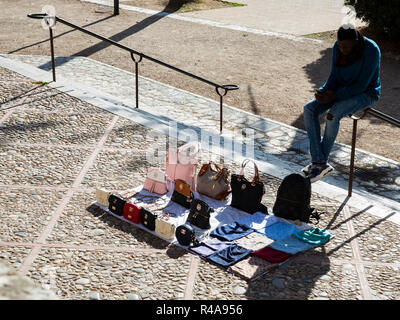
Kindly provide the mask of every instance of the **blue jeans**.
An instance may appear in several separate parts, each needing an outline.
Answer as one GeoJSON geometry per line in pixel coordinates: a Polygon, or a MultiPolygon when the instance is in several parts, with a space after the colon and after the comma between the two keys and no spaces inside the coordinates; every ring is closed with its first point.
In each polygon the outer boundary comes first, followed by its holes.
{"type": "Polygon", "coordinates": [[[326,163],[337,136],[339,128],[339,123],[342,118],[357,111],[362,110],[366,108],[375,102],[375,100],[366,94],[361,94],[342,101],[337,101],[327,104],[323,104],[319,103],[314,99],[307,103],[304,107],[304,121],[310,143],[310,150],[312,162],[321,163],[326,163]],[[326,119],[326,124],[324,134],[321,141],[321,128],[319,119],[319,115],[329,110],[326,119]]]}

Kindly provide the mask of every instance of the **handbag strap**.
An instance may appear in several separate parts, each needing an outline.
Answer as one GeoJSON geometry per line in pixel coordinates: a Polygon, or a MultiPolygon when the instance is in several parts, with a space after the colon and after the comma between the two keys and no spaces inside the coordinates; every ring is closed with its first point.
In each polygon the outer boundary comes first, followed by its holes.
{"type": "Polygon", "coordinates": [[[198,162],[197,157],[198,152],[199,154],[200,148],[200,143],[196,141],[197,142],[191,142],[186,144],[182,146],[177,149],[177,163],[188,164],[194,164],[197,163],[198,162]],[[194,151],[187,156],[189,157],[186,157],[183,153],[183,152],[192,147],[194,147],[194,151]],[[186,160],[185,162],[188,160],[188,163],[185,163],[183,162],[181,157],[186,160]],[[195,158],[196,156],[196,159],[195,163],[192,162],[192,159],[195,158]]]}
{"type": "Polygon", "coordinates": [[[241,177],[245,176],[244,175],[244,170],[246,165],[250,162],[252,162],[254,165],[255,174],[252,181],[252,184],[254,184],[260,180],[259,177],[259,173],[258,168],[256,164],[253,160],[247,159],[245,159],[242,164],[241,167],[241,169],[239,175],[241,177]]]}
{"type": "Polygon", "coordinates": [[[213,164],[215,168],[218,173],[222,171],[222,170],[215,162],[211,161],[209,161],[209,165],[211,170],[212,170],[212,166],[213,164]]]}
{"type": "Polygon", "coordinates": [[[192,147],[194,147],[194,152],[189,155],[197,154],[198,153],[200,149],[200,145],[199,142],[196,141],[195,143],[194,141],[192,142],[186,143],[186,144],[178,148],[178,154],[185,151],[186,150],[192,147]]]}

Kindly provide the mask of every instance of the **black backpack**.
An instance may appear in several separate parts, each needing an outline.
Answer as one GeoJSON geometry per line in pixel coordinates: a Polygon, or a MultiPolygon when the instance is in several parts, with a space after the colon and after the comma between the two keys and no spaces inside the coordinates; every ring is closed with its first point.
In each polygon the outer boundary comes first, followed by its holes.
{"type": "Polygon", "coordinates": [[[319,214],[314,212],[314,208],[310,208],[311,192],[311,183],[309,178],[297,173],[293,173],[285,177],[278,188],[277,195],[273,208],[273,212],[275,216],[290,220],[299,220],[308,223],[311,216],[319,220],[319,214]]]}

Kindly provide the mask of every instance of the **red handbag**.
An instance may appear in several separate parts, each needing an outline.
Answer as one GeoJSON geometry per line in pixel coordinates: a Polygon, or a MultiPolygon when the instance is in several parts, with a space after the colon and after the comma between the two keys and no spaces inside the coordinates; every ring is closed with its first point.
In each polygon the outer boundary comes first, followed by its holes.
{"type": "Polygon", "coordinates": [[[142,208],[132,203],[128,202],[127,201],[123,209],[123,217],[128,220],[136,224],[140,224],[141,220],[141,214],[142,208]]]}

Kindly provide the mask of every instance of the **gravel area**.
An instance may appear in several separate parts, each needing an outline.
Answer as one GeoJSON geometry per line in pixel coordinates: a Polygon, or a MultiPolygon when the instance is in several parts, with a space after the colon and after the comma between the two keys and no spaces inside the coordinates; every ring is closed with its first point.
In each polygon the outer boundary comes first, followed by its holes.
{"type": "Polygon", "coordinates": [[[145,179],[146,168],[150,167],[150,165],[146,160],[146,156],[138,156],[137,152],[129,150],[129,151],[101,151],[83,180],[82,185],[95,188],[96,187],[102,187],[114,190],[123,190],[130,189],[143,184],[145,179]]]}
{"type": "Polygon", "coordinates": [[[354,265],[349,264],[341,266],[330,264],[317,265],[319,264],[287,262],[279,267],[250,283],[247,293],[249,299],[259,299],[274,300],[278,299],[287,300],[326,300],[331,299],[344,300],[355,300],[360,298],[360,287],[354,265]]]}
{"type": "Polygon", "coordinates": [[[141,253],[130,253],[108,252],[59,249],[43,249],[28,272],[29,277],[42,281],[52,279],[53,290],[64,299],[84,300],[96,298],[111,300],[154,300],[165,300],[182,299],[185,291],[190,262],[189,255],[178,255],[168,256],[165,252],[141,253]]]}
{"type": "Polygon", "coordinates": [[[30,252],[31,251],[31,247],[16,246],[9,247],[11,246],[3,247],[5,246],[0,246],[0,260],[6,264],[7,265],[17,270],[19,269],[22,263],[30,252]]]}
{"type": "Polygon", "coordinates": [[[0,188],[1,192],[0,197],[0,203],[2,204],[0,208],[0,241],[9,242],[24,242],[29,243],[35,241],[41,233],[43,229],[47,224],[62,198],[66,194],[63,192],[40,190],[30,190],[18,189],[8,190],[5,188],[0,188]]]}
{"type": "Polygon", "coordinates": [[[368,283],[371,288],[371,292],[375,299],[382,300],[400,300],[400,283],[399,266],[392,267],[372,266],[365,266],[366,276],[368,283]]]}
{"type": "Polygon", "coordinates": [[[95,193],[77,192],[73,196],[68,205],[64,210],[52,232],[46,240],[50,243],[66,243],[76,245],[87,245],[100,246],[123,247],[148,248],[166,249],[169,243],[149,233],[107,213],[95,205],[90,204],[95,201],[95,193]]]}
{"type": "Polygon", "coordinates": [[[76,177],[83,165],[89,155],[89,151],[80,149],[70,148],[38,147],[31,147],[19,146],[17,149],[12,146],[0,146],[0,155],[3,161],[0,164],[0,180],[4,184],[10,185],[15,184],[42,185],[42,184],[56,186],[71,186],[76,177]]]}
{"type": "Polygon", "coordinates": [[[3,123],[3,127],[0,131],[0,139],[11,143],[15,142],[32,143],[63,144],[78,144],[88,146],[92,146],[98,141],[105,131],[112,118],[112,114],[75,114],[71,113],[66,115],[56,113],[46,114],[33,113],[27,109],[25,112],[15,112],[3,123]]]}
{"type": "Polygon", "coordinates": [[[360,253],[363,260],[384,263],[398,263],[400,260],[400,240],[398,236],[400,230],[400,226],[368,214],[363,213],[355,216],[352,219],[354,228],[360,248],[360,253]]]}
{"type": "Polygon", "coordinates": [[[218,299],[219,300],[242,300],[246,299],[245,293],[247,286],[247,282],[241,279],[237,276],[224,270],[223,269],[204,260],[199,260],[199,264],[197,273],[193,290],[193,299],[198,300],[209,299],[214,300],[218,299]],[[239,294],[235,294],[235,289],[241,292],[239,294]]]}

